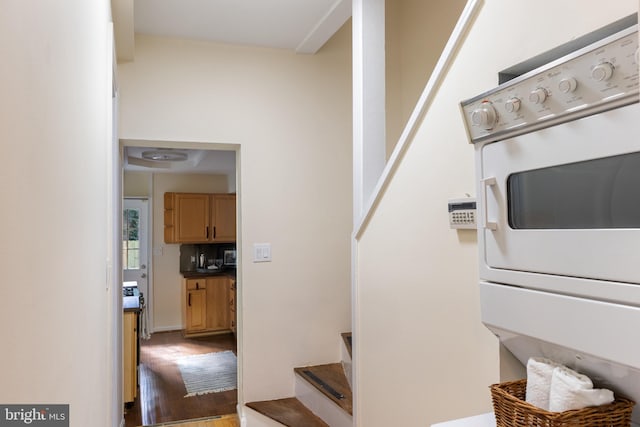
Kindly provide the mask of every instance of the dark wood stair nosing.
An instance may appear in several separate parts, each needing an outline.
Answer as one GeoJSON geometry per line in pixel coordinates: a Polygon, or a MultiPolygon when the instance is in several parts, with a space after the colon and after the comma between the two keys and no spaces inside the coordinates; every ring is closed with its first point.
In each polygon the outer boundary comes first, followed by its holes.
{"type": "Polygon", "coordinates": [[[342,363],[333,363],[331,364],[319,365],[294,368],[294,372],[311,385],[318,390],[329,399],[350,415],[352,415],[352,395],[351,388],[344,372],[342,363]],[[315,381],[304,371],[310,371],[314,373],[314,376],[318,377],[327,385],[339,394],[343,395],[343,398],[338,398],[315,381]]]}
{"type": "Polygon", "coordinates": [[[246,403],[246,406],[265,416],[274,420],[288,427],[331,427],[320,418],[295,397],[263,401],[251,402],[246,403]]]}

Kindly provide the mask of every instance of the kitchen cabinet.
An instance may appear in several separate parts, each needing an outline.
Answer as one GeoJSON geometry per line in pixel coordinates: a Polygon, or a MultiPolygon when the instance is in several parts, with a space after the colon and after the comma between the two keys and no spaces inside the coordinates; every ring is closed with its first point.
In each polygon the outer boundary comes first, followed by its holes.
{"type": "Polygon", "coordinates": [[[164,196],[164,235],[165,243],[216,243],[235,242],[236,236],[236,194],[183,193],[167,192],[164,196]]]}
{"type": "Polygon", "coordinates": [[[211,222],[213,225],[212,242],[236,242],[236,194],[214,194],[211,198],[211,222]]]}
{"type": "Polygon", "coordinates": [[[237,326],[237,314],[236,310],[237,304],[236,300],[237,296],[236,287],[236,283],[235,279],[229,279],[229,296],[230,318],[230,328],[234,335],[236,334],[237,326]]]}
{"type": "Polygon", "coordinates": [[[229,303],[230,283],[231,279],[227,276],[209,276],[201,278],[194,278],[184,279],[183,290],[183,313],[184,335],[187,336],[212,334],[230,331],[231,323],[230,324],[231,315],[229,303]]]}
{"type": "Polygon", "coordinates": [[[207,303],[206,292],[206,281],[202,280],[195,280],[193,281],[189,281],[186,286],[185,329],[188,333],[200,332],[206,330],[207,303]]]}
{"type": "Polygon", "coordinates": [[[125,311],[123,317],[123,399],[126,404],[134,401],[137,395],[137,347],[138,333],[137,329],[138,321],[138,315],[137,311],[125,311]]]}

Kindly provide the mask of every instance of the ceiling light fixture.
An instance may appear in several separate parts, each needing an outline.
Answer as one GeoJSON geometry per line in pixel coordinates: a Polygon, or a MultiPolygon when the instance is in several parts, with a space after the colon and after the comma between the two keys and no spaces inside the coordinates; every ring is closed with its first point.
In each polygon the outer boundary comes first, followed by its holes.
{"type": "Polygon", "coordinates": [[[175,151],[167,149],[162,149],[158,150],[146,151],[142,153],[142,158],[149,160],[160,161],[183,161],[187,160],[188,156],[186,152],[175,151]]]}

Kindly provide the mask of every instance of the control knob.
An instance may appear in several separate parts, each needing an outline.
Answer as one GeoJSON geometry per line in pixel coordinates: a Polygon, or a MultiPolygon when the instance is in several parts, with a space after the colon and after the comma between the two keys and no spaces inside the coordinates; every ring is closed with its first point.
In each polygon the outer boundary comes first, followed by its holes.
{"type": "Polygon", "coordinates": [[[577,87],[577,81],[576,79],[572,77],[567,77],[569,78],[562,78],[558,84],[558,87],[561,92],[566,94],[571,93],[575,91],[577,87]]]}
{"type": "Polygon", "coordinates": [[[510,99],[505,102],[505,110],[510,113],[514,113],[518,111],[520,109],[521,103],[520,99],[516,97],[510,99]]]}
{"type": "Polygon", "coordinates": [[[473,125],[481,127],[485,129],[485,130],[489,130],[493,128],[497,121],[497,115],[496,111],[491,102],[485,100],[480,106],[471,113],[471,120],[473,125]]]}
{"type": "Polygon", "coordinates": [[[544,88],[540,87],[537,88],[530,92],[529,97],[529,101],[535,104],[543,104],[545,101],[547,97],[547,92],[544,88]]]}
{"type": "Polygon", "coordinates": [[[614,68],[612,64],[607,62],[603,62],[594,66],[591,71],[592,77],[597,81],[606,81],[608,80],[613,76],[614,68]]]}

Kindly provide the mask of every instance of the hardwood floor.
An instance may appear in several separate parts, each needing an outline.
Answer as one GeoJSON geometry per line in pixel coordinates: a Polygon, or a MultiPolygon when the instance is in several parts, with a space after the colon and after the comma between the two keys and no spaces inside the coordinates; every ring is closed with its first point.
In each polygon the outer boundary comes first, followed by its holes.
{"type": "Polygon", "coordinates": [[[189,421],[182,423],[173,423],[165,424],[165,423],[158,425],[152,427],[197,427],[240,427],[240,423],[237,415],[231,415],[225,416],[216,417],[212,419],[208,418],[189,421]]]}
{"type": "Polygon", "coordinates": [[[125,427],[132,427],[220,415],[232,414],[236,412],[237,398],[237,390],[208,394],[185,398],[186,390],[175,360],[183,356],[230,350],[236,352],[236,342],[233,334],[227,334],[195,338],[183,338],[180,331],[153,334],[150,340],[142,340],[140,351],[139,380],[140,387],[137,399],[125,415],[125,427]]]}

